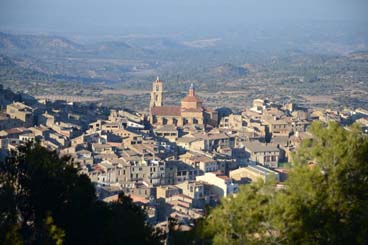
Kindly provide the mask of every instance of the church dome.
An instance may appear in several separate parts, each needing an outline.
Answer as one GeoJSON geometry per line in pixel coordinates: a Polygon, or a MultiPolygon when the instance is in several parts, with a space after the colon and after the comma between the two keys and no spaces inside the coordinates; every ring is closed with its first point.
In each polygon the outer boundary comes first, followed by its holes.
{"type": "Polygon", "coordinates": [[[194,95],[195,96],[188,95],[181,101],[184,102],[202,102],[198,97],[194,95]]]}
{"type": "Polygon", "coordinates": [[[193,84],[192,83],[189,89],[188,95],[183,99],[182,98],[181,105],[182,109],[200,109],[202,106],[202,102],[195,94],[195,89],[193,84]]]}
{"type": "Polygon", "coordinates": [[[182,101],[183,102],[200,102],[198,103],[203,102],[195,95],[195,91],[194,84],[192,83],[189,89],[188,94],[182,101]]]}

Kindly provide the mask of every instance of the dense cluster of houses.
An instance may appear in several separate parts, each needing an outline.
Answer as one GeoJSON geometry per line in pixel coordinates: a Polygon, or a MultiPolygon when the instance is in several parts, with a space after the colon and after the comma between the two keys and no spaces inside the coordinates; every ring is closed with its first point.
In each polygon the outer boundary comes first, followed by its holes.
{"type": "Polygon", "coordinates": [[[255,181],[272,179],[281,183],[288,175],[284,164],[290,161],[291,153],[297,149],[302,140],[313,138],[306,130],[313,120],[348,122],[357,121],[361,123],[363,131],[368,127],[368,112],[362,109],[346,112],[298,108],[293,104],[280,105],[270,101],[258,99],[254,101],[252,106],[237,114],[219,111],[217,121],[211,120],[210,124],[190,124],[178,126],[172,123],[153,123],[147,115],[125,110],[107,110],[94,105],[72,104],[65,101],[39,101],[31,105],[23,101],[7,101],[4,96],[5,90],[0,89],[1,110],[0,117],[0,156],[3,160],[11,150],[15,150],[18,145],[28,141],[37,141],[45,147],[60,154],[70,156],[80,165],[80,173],[88,175],[95,186],[99,198],[107,202],[117,200],[118,194],[122,192],[131,197],[134,202],[146,208],[148,222],[155,225],[167,221],[167,217],[173,217],[188,225],[195,219],[202,216],[207,205],[214,206],[223,198],[237,193],[240,186],[255,181]]]}

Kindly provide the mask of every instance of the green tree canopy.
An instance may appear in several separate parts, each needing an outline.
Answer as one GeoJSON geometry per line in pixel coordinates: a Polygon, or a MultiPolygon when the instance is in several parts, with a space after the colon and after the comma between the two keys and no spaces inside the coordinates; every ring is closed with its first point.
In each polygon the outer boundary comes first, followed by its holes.
{"type": "Polygon", "coordinates": [[[109,204],[97,200],[94,187],[86,175],[78,174],[78,167],[68,158],[59,158],[55,152],[50,152],[37,144],[30,144],[20,147],[18,151],[11,154],[5,161],[0,164],[0,244],[154,244],[158,242],[151,229],[145,222],[145,211],[133,204],[130,198],[121,194],[117,202],[109,204]]]}
{"type": "Polygon", "coordinates": [[[275,183],[266,183],[260,182],[243,186],[237,195],[223,200],[220,206],[213,209],[197,228],[205,239],[216,244],[368,244],[368,138],[362,134],[358,128],[354,126],[347,130],[334,123],[330,123],[326,126],[319,122],[314,122],[310,130],[315,138],[303,143],[293,158],[293,166],[290,170],[289,177],[282,188],[275,188],[275,183]]]}

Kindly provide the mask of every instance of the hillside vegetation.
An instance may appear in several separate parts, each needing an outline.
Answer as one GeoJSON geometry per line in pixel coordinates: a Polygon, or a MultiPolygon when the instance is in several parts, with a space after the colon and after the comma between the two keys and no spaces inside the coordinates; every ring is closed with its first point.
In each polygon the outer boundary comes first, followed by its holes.
{"type": "Polygon", "coordinates": [[[313,140],[305,141],[293,159],[293,166],[290,170],[290,175],[283,187],[275,189],[275,183],[265,183],[261,182],[243,186],[241,190],[237,195],[230,198],[223,199],[221,205],[212,210],[208,216],[197,226],[197,234],[191,233],[193,240],[200,235],[204,240],[200,241],[217,244],[368,244],[368,138],[362,135],[357,126],[347,131],[334,123],[330,123],[327,127],[317,122],[312,125],[311,130],[314,136],[313,140]]]}

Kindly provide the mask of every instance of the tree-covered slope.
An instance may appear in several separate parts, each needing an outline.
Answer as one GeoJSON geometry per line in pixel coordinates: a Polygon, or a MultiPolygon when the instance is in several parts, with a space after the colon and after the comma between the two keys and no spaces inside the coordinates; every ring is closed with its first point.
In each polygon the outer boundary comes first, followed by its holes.
{"type": "Polygon", "coordinates": [[[154,236],[153,231],[145,222],[145,212],[139,207],[134,205],[129,197],[121,195],[116,203],[108,204],[97,200],[94,187],[87,176],[78,174],[78,168],[67,158],[59,158],[56,153],[50,152],[38,145],[30,145],[20,148],[18,153],[13,153],[10,158],[0,164],[0,244],[158,244],[158,239],[154,236]]]}
{"type": "Polygon", "coordinates": [[[281,189],[275,189],[275,183],[265,183],[260,182],[244,186],[236,196],[222,200],[221,205],[212,210],[208,216],[197,226],[197,231],[207,242],[217,244],[368,244],[368,138],[362,135],[357,127],[347,130],[334,123],[325,126],[320,123],[313,123],[311,130],[315,139],[305,142],[294,157],[294,164],[290,172],[289,178],[281,189]]]}

